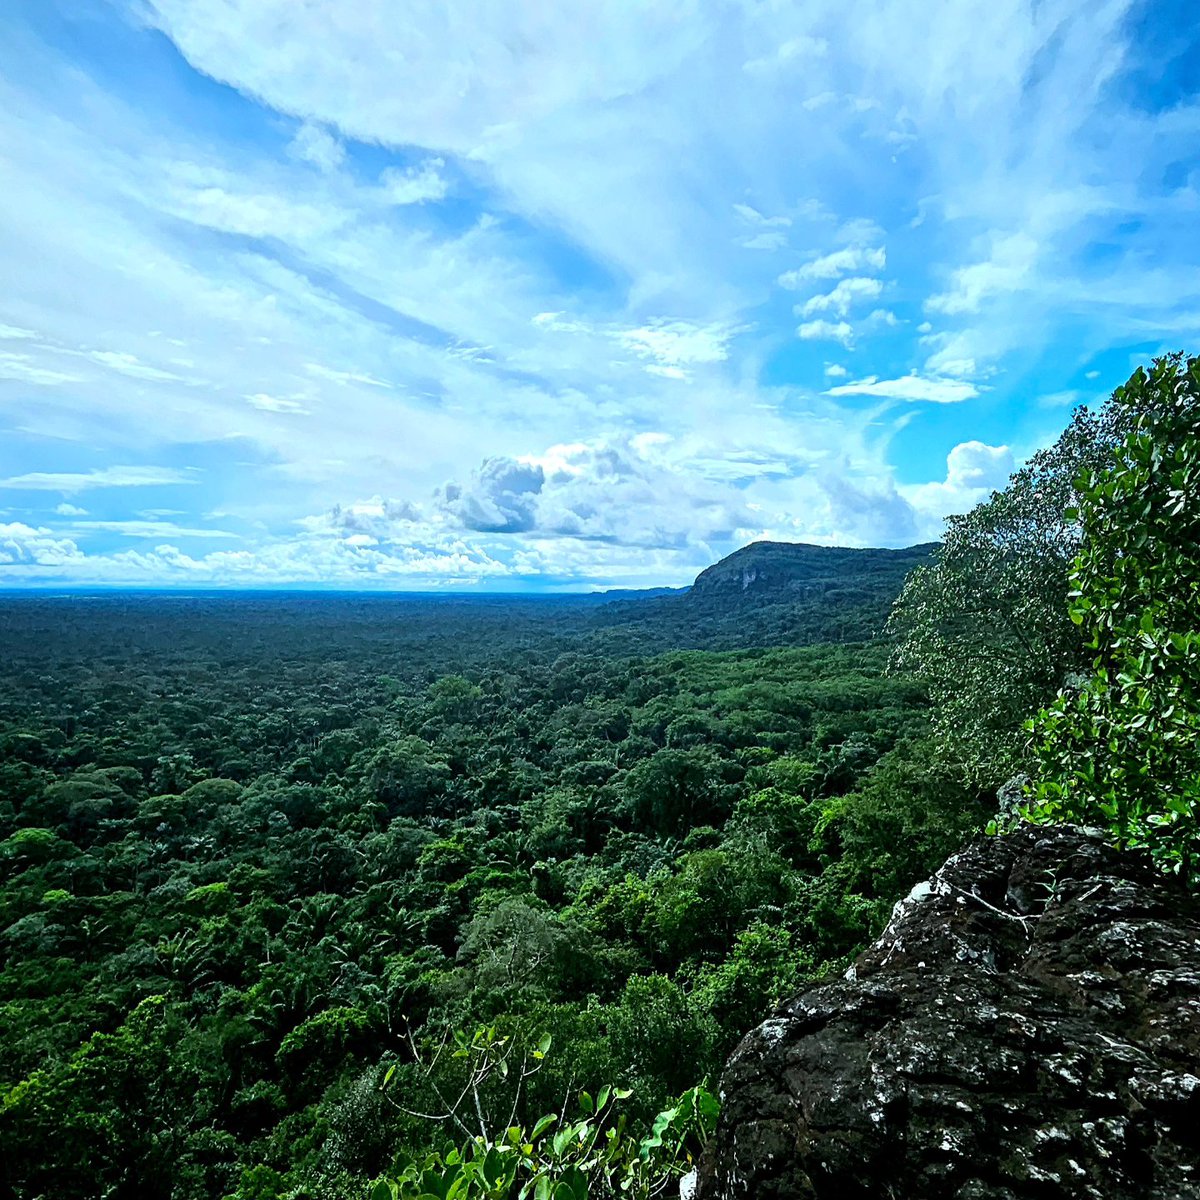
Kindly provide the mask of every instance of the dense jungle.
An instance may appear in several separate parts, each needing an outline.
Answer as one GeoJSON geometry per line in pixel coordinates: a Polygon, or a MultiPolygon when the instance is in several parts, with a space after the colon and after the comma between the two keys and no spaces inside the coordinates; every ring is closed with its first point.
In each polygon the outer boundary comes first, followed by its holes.
{"type": "Polygon", "coordinates": [[[690,592],[552,598],[142,593],[7,594],[0,602],[0,1137],[0,1194],[17,1197],[332,1197],[656,1194],[687,1170],[715,1115],[717,1074],[738,1039],[800,985],[842,968],[884,925],[894,902],[988,821],[1085,819],[1111,823],[1116,841],[1148,848],[1166,869],[1191,879],[1195,788],[1195,540],[1197,362],[1172,358],[1135,377],[1099,415],[1081,411],[1065,434],[933,547],[865,552],[759,543],[704,573],[690,592]],[[1117,777],[1087,755],[1150,766],[1117,777]],[[1143,706],[1139,724],[1119,688],[1143,706]]]}

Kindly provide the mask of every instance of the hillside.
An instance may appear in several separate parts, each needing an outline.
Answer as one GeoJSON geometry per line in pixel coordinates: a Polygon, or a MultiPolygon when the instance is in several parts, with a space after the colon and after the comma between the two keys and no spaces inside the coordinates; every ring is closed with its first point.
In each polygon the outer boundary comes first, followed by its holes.
{"type": "Polygon", "coordinates": [[[852,549],[795,543],[753,542],[702,571],[688,591],[663,595],[629,593],[597,609],[594,618],[608,653],[651,653],[674,648],[729,650],[756,647],[868,641],[878,636],[908,572],[928,561],[937,544],[924,544],[902,549],[852,549]]]}
{"type": "Polygon", "coordinates": [[[691,601],[706,604],[736,602],[774,603],[887,590],[894,596],[910,569],[926,561],[938,544],[928,543],[901,549],[857,549],[765,541],[752,543],[705,569],[697,578],[690,592],[691,601]]]}

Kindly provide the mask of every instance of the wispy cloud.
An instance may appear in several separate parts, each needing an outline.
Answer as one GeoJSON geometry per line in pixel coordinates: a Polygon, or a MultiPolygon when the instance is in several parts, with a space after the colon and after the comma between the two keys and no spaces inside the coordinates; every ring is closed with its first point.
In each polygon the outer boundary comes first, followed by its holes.
{"type": "Polygon", "coordinates": [[[874,377],[836,386],[827,390],[826,394],[834,396],[865,395],[912,401],[925,401],[942,404],[962,402],[978,395],[980,390],[971,383],[953,379],[923,377],[915,373],[890,380],[879,380],[874,377]]]}
{"type": "Polygon", "coordinates": [[[115,488],[194,484],[201,482],[197,475],[179,469],[151,466],[114,466],[105,468],[97,468],[87,472],[33,472],[0,479],[0,487],[24,490],[48,490],[69,493],[98,488],[115,488]]]}

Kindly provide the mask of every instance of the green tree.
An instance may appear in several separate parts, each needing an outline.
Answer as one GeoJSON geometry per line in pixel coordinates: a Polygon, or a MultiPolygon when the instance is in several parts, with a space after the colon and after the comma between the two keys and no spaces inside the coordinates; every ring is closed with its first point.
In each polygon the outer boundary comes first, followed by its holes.
{"type": "Polygon", "coordinates": [[[1200,358],[1175,355],[1158,359],[1149,373],[1140,368],[1112,398],[1128,416],[1131,431],[1112,455],[1106,470],[1090,472],[1082,481],[1077,518],[1084,538],[1071,572],[1070,620],[1085,634],[1093,660],[1091,673],[1080,686],[1067,688],[1029,723],[1038,769],[1030,815],[1039,820],[1076,820],[1105,826],[1121,845],[1148,847],[1163,867],[1194,879],[1200,838],[1200,358]]]}
{"type": "Polygon", "coordinates": [[[1055,445],[1036,454],[1012,476],[1006,488],[965,515],[950,517],[942,547],[931,565],[916,568],[908,578],[889,618],[888,630],[898,638],[892,668],[914,672],[928,687],[938,738],[960,758],[972,776],[984,785],[997,786],[1018,771],[1024,743],[1022,727],[1029,714],[1052,699],[1070,673],[1083,669],[1089,658],[1082,633],[1069,617],[1066,604],[1071,564],[1080,546],[1080,529],[1071,513],[1079,504],[1078,481],[1082,472],[1102,467],[1124,424],[1125,413],[1110,402],[1099,414],[1079,409],[1055,445]]]}

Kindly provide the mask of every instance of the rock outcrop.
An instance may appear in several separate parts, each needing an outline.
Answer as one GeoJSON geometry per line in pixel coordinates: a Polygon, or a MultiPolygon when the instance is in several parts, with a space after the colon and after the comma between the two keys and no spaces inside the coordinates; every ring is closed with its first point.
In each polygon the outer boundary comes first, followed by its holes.
{"type": "Polygon", "coordinates": [[[1010,837],[979,839],[898,904],[886,932],[841,979],[816,986],[789,1002],[741,1042],[722,1075],[722,1122],[701,1166],[696,1200],[811,1198],[815,1200],[1084,1200],[1182,1200],[1200,1197],[1200,907],[1138,855],[1116,852],[1079,829],[1026,828],[1010,837]]]}
{"type": "Polygon", "coordinates": [[[898,592],[911,569],[928,562],[937,546],[934,542],[901,549],[858,549],[763,541],[745,546],[699,573],[688,595],[692,605],[790,602],[827,593],[864,589],[885,591],[890,601],[898,592]]]}

